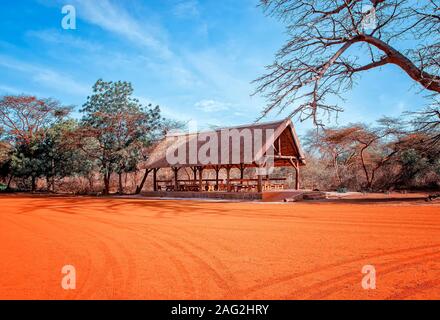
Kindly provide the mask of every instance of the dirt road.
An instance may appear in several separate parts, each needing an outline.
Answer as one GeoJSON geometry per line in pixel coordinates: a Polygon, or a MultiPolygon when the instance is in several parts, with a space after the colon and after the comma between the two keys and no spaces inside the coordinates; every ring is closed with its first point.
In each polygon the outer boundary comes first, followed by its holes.
{"type": "Polygon", "coordinates": [[[81,198],[0,196],[0,299],[270,299],[426,299],[440,299],[440,206],[417,204],[355,204],[309,203],[269,204],[263,203],[224,203],[170,200],[147,200],[104,198],[81,198]],[[63,290],[61,267],[72,264],[76,270],[76,290],[63,290]],[[364,290],[361,285],[363,275],[361,271],[364,265],[373,265],[376,270],[376,290],[364,290]]]}

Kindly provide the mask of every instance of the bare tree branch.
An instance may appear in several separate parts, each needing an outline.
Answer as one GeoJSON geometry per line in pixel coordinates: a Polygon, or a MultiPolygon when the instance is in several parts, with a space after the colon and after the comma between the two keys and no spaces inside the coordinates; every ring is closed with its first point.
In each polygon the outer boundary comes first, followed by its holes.
{"type": "Polygon", "coordinates": [[[326,1],[310,0],[262,0],[261,5],[267,14],[274,16],[287,24],[287,31],[290,39],[279,51],[273,64],[268,66],[266,74],[255,80],[257,86],[254,94],[262,94],[267,100],[268,104],[262,113],[262,117],[274,109],[284,110],[287,108],[292,109],[291,116],[299,116],[300,120],[312,119],[315,124],[322,125],[321,117],[325,114],[342,111],[339,106],[328,104],[327,99],[334,97],[339,98],[354,85],[357,74],[391,64],[398,66],[412,79],[426,90],[437,96],[440,92],[440,19],[438,2],[431,0],[371,0],[368,13],[364,7],[365,1],[355,0],[330,0],[326,1]],[[414,45],[411,49],[399,48],[401,39],[414,41],[414,45]],[[373,13],[376,20],[375,26],[366,26],[366,20],[373,13]]]}

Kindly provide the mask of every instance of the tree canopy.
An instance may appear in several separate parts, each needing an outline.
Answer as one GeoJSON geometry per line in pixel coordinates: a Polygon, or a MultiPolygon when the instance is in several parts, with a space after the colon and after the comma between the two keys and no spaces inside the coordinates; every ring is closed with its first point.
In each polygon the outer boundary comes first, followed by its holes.
{"type": "MultiPolygon", "coordinates": [[[[274,109],[291,108],[291,116],[298,116],[301,120],[312,119],[315,124],[322,125],[322,114],[343,111],[342,107],[336,104],[331,104],[329,100],[342,97],[345,91],[351,89],[359,75],[365,71],[392,64],[400,68],[425,91],[438,98],[440,91],[440,8],[437,0],[330,0],[326,1],[314,0],[261,0],[261,5],[267,14],[278,18],[287,25],[288,41],[278,52],[273,63],[267,67],[268,72],[256,80],[257,86],[256,93],[261,93],[268,99],[268,105],[263,111],[263,116],[274,109]]],[[[434,106],[438,111],[438,103],[434,106]]]]}

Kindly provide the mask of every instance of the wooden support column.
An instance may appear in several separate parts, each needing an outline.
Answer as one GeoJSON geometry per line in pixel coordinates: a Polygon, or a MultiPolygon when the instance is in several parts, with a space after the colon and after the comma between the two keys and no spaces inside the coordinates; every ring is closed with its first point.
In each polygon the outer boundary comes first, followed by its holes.
{"type": "Polygon", "coordinates": [[[174,174],[174,187],[175,191],[178,191],[179,186],[178,181],[178,174],[179,168],[175,167],[173,169],[172,167],[174,174]]]}
{"type": "Polygon", "coordinates": [[[218,192],[219,182],[219,170],[220,170],[219,166],[217,166],[215,167],[216,175],[216,186],[218,192]]]}
{"type": "Polygon", "coordinates": [[[299,170],[300,170],[299,160],[298,159],[292,160],[294,159],[289,159],[289,161],[291,164],[295,169],[296,174],[295,181],[295,189],[298,190],[299,190],[300,186],[300,174],[299,170]]]}
{"type": "Polygon", "coordinates": [[[262,176],[260,172],[260,168],[257,168],[256,170],[258,178],[257,185],[257,192],[261,193],[263,191],[262,188],[262,176]]]}
{"type": "Polygon", "coordinates": [[[147,178],[149,174],[152,170],[153,169],[146,169],[143,177],[140,184],[136,187],[136,189],[135,194],[139,194],[142,190],[146,181],[147,178]]]}
{"type": "Polygon", "coordinates": [[[298,190],[300,189],[300,169],[299,162],[297,159],[296,164],[295,170],[296,172],[296,180],[295,189],[298,190]]]}
{"type": "Polygon", "coordinates": [[[226,177],[227,181],[226,179],[226,191],[229,192],[230,190],[230,169],[231,169],[229,165],[227,166],[226,167],[226,175],[227,173],[226,177]]]}
{"type": "Polygon", "coordinates": [[[281,137],[279,137],[278,140],[278,145],[277,147],[278,155],[281,155],[282,154],[281,149],[281,137]]]}
{"type": "Polygon", "coordinates": [[[157,191],[157,171],[159,170],[158,168],[154,168],[153,171],[153,191],[157,191]]]}
{"type": "Polygon", "coordinates": [[[244,164],[240,164],[240,179],[243,179],[244,177],[244,171],[245,167],[244,169],[244,164]]]}
{"type": "Polygon", "coordinates": [[[203,190],[202,191],[203,185],[203,167],[199,167],[199,191],[202,192],[203,190]]]}
{"type": "Polygon", "coordinates": [[[197,167],[193,167],[191,168],[193,172],[194,182],[198,181],[197,180],[197,167]]]}

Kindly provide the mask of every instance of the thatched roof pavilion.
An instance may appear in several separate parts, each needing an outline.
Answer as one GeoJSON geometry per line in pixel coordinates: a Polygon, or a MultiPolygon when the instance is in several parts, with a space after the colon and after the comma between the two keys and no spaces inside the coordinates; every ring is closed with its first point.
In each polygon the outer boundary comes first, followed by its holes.
{"type": "MultiPolygon", "coordinates": [[[[203,132],[167,135],[154,149],[144,167],[153,172],[153,184],[155,192],[157,188],[156,175],[158,170],[162,168],[172,168],[174,172],[174,189],[179,191],[179,182],[177,173],[181,167],[190,167],[194,172],[194,182],[196,182],[197,171],[199,174],[198,186],[201,192],[203,180],[202,176],[203,170],[216,170],[215,186],[219,185],[218,173],[221,169],[225,169],[227,174],[226,185],[226,190],[229,191],[229,172],[231,168],[239,168],[241,172],[241,182],[253,179],[245,179],[243,175],[244,169],[250,167],[259,168],[258,170],[271,167],[293,166],[296,171],[296,188],[299,189],[299,167],[305,165],[305,157],[300,145],[296,132],[290,119],[265,123],[259,123],[234,127],[222,128],[203,132]]],[[[268,175],[267,171],[258,171],[257,188],[258,192],[261,192],[262,175],[268,175]]]]}

